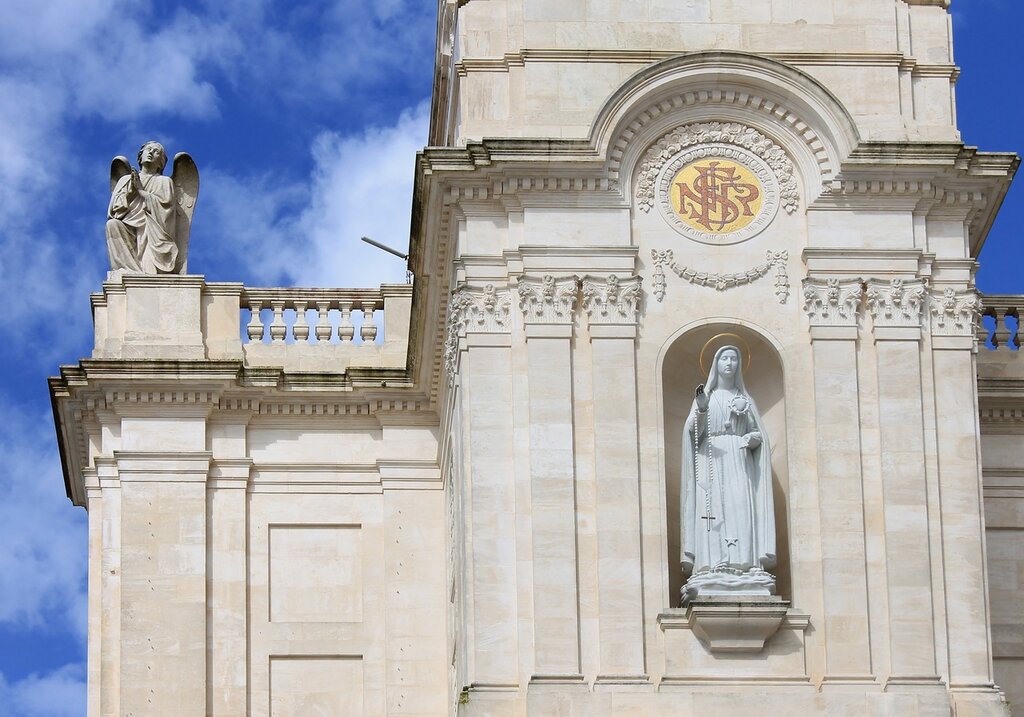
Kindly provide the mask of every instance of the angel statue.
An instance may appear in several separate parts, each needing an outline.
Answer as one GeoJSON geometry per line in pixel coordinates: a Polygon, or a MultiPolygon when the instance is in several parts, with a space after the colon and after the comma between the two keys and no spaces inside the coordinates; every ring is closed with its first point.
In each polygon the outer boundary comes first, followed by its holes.
{"type": "Polygon", "coordinates": [[[156,274],[185,274],[191,222],[199,187],[198,169],[189,154],[182,152],[175,155],[172,175],[168,177],[161,174],[168,160],[164,148],[159,142],[152,141],[144,143],[137,154],[138,172],[131,167],[127,158],[120,156],[113,158],[111,165],[111,195],[106,226],[106,240],[112,272],[156,274]]]}
{"type": "Polygon", "coordinates": [[[696,388],[683,436],[682,566],[689,578],[682,590],[683,605],[707,595],[772,595],[775,591],[775,578],[768,571],[776,565],[775,528],[769,440],[756,405],[745,387],[742,374],[742,354],[737,346],[722,346],[715,354],[707,381],[696,388]]]}

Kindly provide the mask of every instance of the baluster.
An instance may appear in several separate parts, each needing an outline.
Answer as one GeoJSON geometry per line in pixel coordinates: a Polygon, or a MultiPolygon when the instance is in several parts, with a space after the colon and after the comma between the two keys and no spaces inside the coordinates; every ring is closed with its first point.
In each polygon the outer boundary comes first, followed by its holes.
{"type": "Polygon", "coordinates": [[[272,342],[284,342],[287,330],[283,315],[284,308],[286,301],[279,299],[275,299],[270,302],[273,309],[273,320],[270,326],[270,333],[272,342]]]}
{"type": "Polygon", "coordinates": [[[364,321],[360,331],[361,338],[365,344],[373,343],[377,335],[378,328],[374,321],[374,314],[375,302],[371,301],[363,301],[361,305],[364,313],[364,321]]]}
{"type": "Polygon", "coordinates": [[[318,342],[326,344],[330,342],[332,330],[329,319],[329,313],[330,303],[325,301],[317,301],[316,305],[318,313],[318,320],[315,329],[315,335],[318,342]]]}
{"type": "Polygon", "coordinates": [[[264,327],[260,315],[263,302],[250,300],[249,305],[251,315],[249,323],[247,325],[247,333],[250,343],[261,342],[264,332],[264,327]]]}
{"type": "Polygon", "coordinates": [[[995,324],[995,331],[993,337],[993,343],[996,348],[1006,347],[1010,345],[1011,332],[1008,320],[1011,314],[1005,310],[994,312],[995,324]]]}
{"type": "Polygon", "coordinates": [[[354,327],[351,320],[351,314],[352,302],[348,301],[340,301],[341,315],[341,320],[338,331],[340,339],[342,343],[347,343],[352,341],[354,336],[354,327]]]}
{"type": "Polygon", "coordinates": [[[307,302],[303,301],[295,301],[296,319],[293,329],[293,334],[296,342],[307,342],[310,333],[310,329],[306,319],[306,314],[307,302]]]}

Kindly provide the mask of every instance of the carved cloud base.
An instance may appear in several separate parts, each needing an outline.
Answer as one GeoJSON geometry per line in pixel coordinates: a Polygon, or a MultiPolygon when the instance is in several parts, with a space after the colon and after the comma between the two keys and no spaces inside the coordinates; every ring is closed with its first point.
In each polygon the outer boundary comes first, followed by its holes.
{"type": "Polygon", "coordinates": [[[728,567],[717,567],[696,573],[689,578],[681,590],[681,603],[684,608],[691,602],[708,597],[729,597],[738,596],[769,597],[774,595],[776,587],[775,577],[766,571],[757,568],[744,571],[728,567]]]}
{"type": "Polygon", "coordinates": [[[767,641],[776,633],[786,617],[790,603],[777,596],[707,596],[691,602],[686,607],[683,616],[684,623],[705,645],[713,653],[723,653],[762,652],[767,641]]]}

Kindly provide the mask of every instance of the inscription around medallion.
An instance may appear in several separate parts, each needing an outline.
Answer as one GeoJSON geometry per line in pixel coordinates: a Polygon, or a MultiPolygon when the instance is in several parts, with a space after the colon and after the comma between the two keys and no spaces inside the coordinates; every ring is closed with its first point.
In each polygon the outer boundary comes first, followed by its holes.
{"type": "Polygon", "coordinates": [[[657,183],[662,213],[666,220],[689,239],[708,244],[734,244],[753,237],[767,227],[779,210],[779,187],[774,173],[762,159],[742,148],[723,144],[712,144],[691,148],[677,155],[663,167],[657,183]]]}

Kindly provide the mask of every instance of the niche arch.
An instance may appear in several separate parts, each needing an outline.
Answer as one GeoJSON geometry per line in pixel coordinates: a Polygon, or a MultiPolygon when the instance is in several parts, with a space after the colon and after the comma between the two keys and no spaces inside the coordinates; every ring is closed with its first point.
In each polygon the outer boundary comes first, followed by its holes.
{"type": "Polygon", "coordinates": [[[801,181],[804,205],[809,204],[820,195],[824,184],[836,176],[840,166],[861,140],[855,121],[836,96],[811,75],[785,63],[747,53],[731,51],[707,51],[675,56],[654,64],[632,75],[605,102],[591,127],[590,142],[605,159],[607,172],[630,198],[647,148],[678,126],[706,122],[736,122],[755,129],[781,145],[792,158],[801,181]]]}
{"type": "Polygon", "coordinates": [[[792,596],[792,579],[789,531],[789,456],[783,361],[778,346],[767,333],[747,322],[723,318],[713,318],[683,327],[665,342],[658,366],[662,452],[663,458],[667,563],[670,608],[678,606],[684,580],[680,563],[682,436],[685,421],[691,405],[695,386],[706,381],[699,364],[701,350],[709,340],[721,333],[733,333],[742,337],[750,347],[751,358],[749,370],[744,360],[744,382],[760,412],[770,439],[772,450],[772,475],[778,563],[774,571],[777,581],[777,593],[788,598],[792,596]]]}

